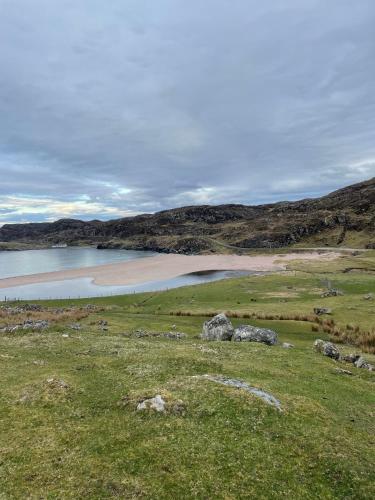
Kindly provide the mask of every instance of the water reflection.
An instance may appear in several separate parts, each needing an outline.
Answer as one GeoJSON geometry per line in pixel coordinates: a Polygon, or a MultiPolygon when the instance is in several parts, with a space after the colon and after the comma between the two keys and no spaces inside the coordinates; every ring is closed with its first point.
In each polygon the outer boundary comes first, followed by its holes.
{"type": "Polygon", "coordinates": [[[228,278],[238,277],[253,274],[263,274],[259,272],[239,271],[216,271],[215,270],[192,273],[176,277],[168,280],[148,282],[136,285],[122,286],[101,286],[93,284],[91,278],[81,278],[77,279],[34,284],[14,287],[4,289],[0,289],[0,299],[14,300],[21,299],[27,300],[93,297],[128,294],[143,292],[157,291],[184,286],[210,282],[228,278]]]}

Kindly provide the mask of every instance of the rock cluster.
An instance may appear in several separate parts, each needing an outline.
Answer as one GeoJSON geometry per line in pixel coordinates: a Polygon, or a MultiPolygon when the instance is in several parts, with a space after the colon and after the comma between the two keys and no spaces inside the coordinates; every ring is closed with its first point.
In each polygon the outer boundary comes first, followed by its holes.
{"type": "Polygon", "coordinates": [[[49,321],[45,320],[38,320],[34,321],[30,320],[27,320],[22,323],[18,324],[10,325],[0,330],[1,332],[8,333],[13,333],[20,330],[42,330],[47,329],[50,325],[49,321]]]}
{"type": "Polygon", "coordinates": [[[273,345],[277,343],[277,333],[270,329],[260,328],[249,325],[242,325],[235,329],[234,328],[231,322],[224,313],[220,313],[210,320],[204,323],[201,338],[205,340],[214,341],[234,341],[238,342],[242,341],[251,342],[259,342],[269,345],[273,345]]]}
{"type": "Polygon", "coordinates": [[[361,356],[357,354],[342,355],[337,347],[333,343],[324,341],[318,338],[314,343],[314,349],[318,352],[333,359],[345,362],[354,364],[358,368],[366,369],[370,371],[375,371],[375,366],[368,362],[361,356]]]}

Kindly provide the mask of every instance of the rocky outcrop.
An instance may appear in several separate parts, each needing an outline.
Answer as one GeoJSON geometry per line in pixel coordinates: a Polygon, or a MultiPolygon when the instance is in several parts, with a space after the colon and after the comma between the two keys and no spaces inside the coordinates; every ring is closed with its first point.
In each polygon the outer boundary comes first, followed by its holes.
{"type": "Polygon", "coordinates": [[[235,329],[233,337],[233,341],[240,342],[258,342],[263,343],[269,345],[273,345],[277,343],[277,334],[275,331],[268,329],[255,327],[250,325],[242,325],[235,329]]]}
{"type": "Polygon", "coordinates": [[[205,322],[203,326],[203,330],[201,336],[202,339],[212,341],[229,341],[233,338],[234,330],[231,322],[224,313],[222,313],[217,315],[209,321],[205,322]]]}

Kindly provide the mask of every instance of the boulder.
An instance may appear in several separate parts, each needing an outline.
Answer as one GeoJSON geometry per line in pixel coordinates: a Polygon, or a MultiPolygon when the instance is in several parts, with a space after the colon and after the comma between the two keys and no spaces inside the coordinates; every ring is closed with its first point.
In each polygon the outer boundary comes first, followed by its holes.
{"type": "Polygon", "coordinates": [[[209,321],[205,322],[203,326],[203,330],[201,336],[202,339],[213,341],[230,341],[234,334],[234,330],[231,322],[224,313],[222,313],[217,315],[209,321]]]}
{"type": "Polygon", "coordinates": [[[249,325],[242,325],[235,329],[233,341],[237,341],[258,342],[263,343],[269,345],[273,345],[277,343],[277,333],[272,330],[268,329],[260,328],[249,325]]]}
{"type": "Polygon", "coordinates": [[[338,360],[340,357],[340,353],[338,349],[335,345],[330,342],[326,342],[320,339],[317,339],[314,343],[314,349],[324,355],[333,359],[338,360]]]}

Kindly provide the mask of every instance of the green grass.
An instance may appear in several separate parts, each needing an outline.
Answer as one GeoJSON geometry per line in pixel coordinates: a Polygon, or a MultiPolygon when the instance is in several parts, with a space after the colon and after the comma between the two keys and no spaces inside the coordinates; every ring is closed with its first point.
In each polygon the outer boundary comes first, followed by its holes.
{"type": "MultiPolygon", "coordinates": [[[[251,320],[252,324],[274,328],[282,341],[294,343],[294,350],[251,343],[207,343],[198,338],[206,314],[217,309],[238,312],[310,314],[316,304],[333,308],[333,317],[338,324],[352,323],[367,329],[374,325],[374,302],[363,300],[363,295],[375,291],[374,276],[365,272],[341,273],[353,261],[367,269],[374,259],[374,251],[362,256],[343,259],[333,266],[293,264],[289,274],[248,277],[155,293],[74,301],[49,301],[45,305],[58,305],[95,303],[107,308],[83,319],[81,331],[68,330],[67,324],[56,323],[47,332],[0,335],[0,367],[2,384],[0,390],[0,498],[160,498],[345,499],[374,498],[374,434],[374,373],[338,363],[313,352],[313,340],[326,334],[312,332],[309,322],[251,320]],[[283,411],[279,412],[250,394],[195,377],[203,374],[222,375],[240,379],[271,393],[281,401],[283,411]],[[159,393],[173,401],[183,400],[184,413],[153,414],[136,412],[138,398],[152,396],[159,393]],[[157,332],[170,331],[173,324],[188,337],[179,341],[156,337],[137,338],[131,333],[138,329],[157,332]],[[322,299],[319,294],[327,280],[345,292],[342,297],[322,299]],[[45,381],[51,378],[65,381],[69,387],[59,390],[45,381]],[[97,324],[100,319],[107,319],[109,331],[103,333],[97,324]],[[353,376],[337,374],[336,367],[352,370],[353,376]],[[192,316],[170,316],[177,311],[196,314],[192,316]],[[70,338],[61,337],[67,331],[70,338]]],[[[354,351],[350,346],[339,346],[345,353],[354,351]]],[[[235,325],[249,320],[233,318],[235,325]]],[[[375,356],[365,355],[373,363],[375,356]]]]}

